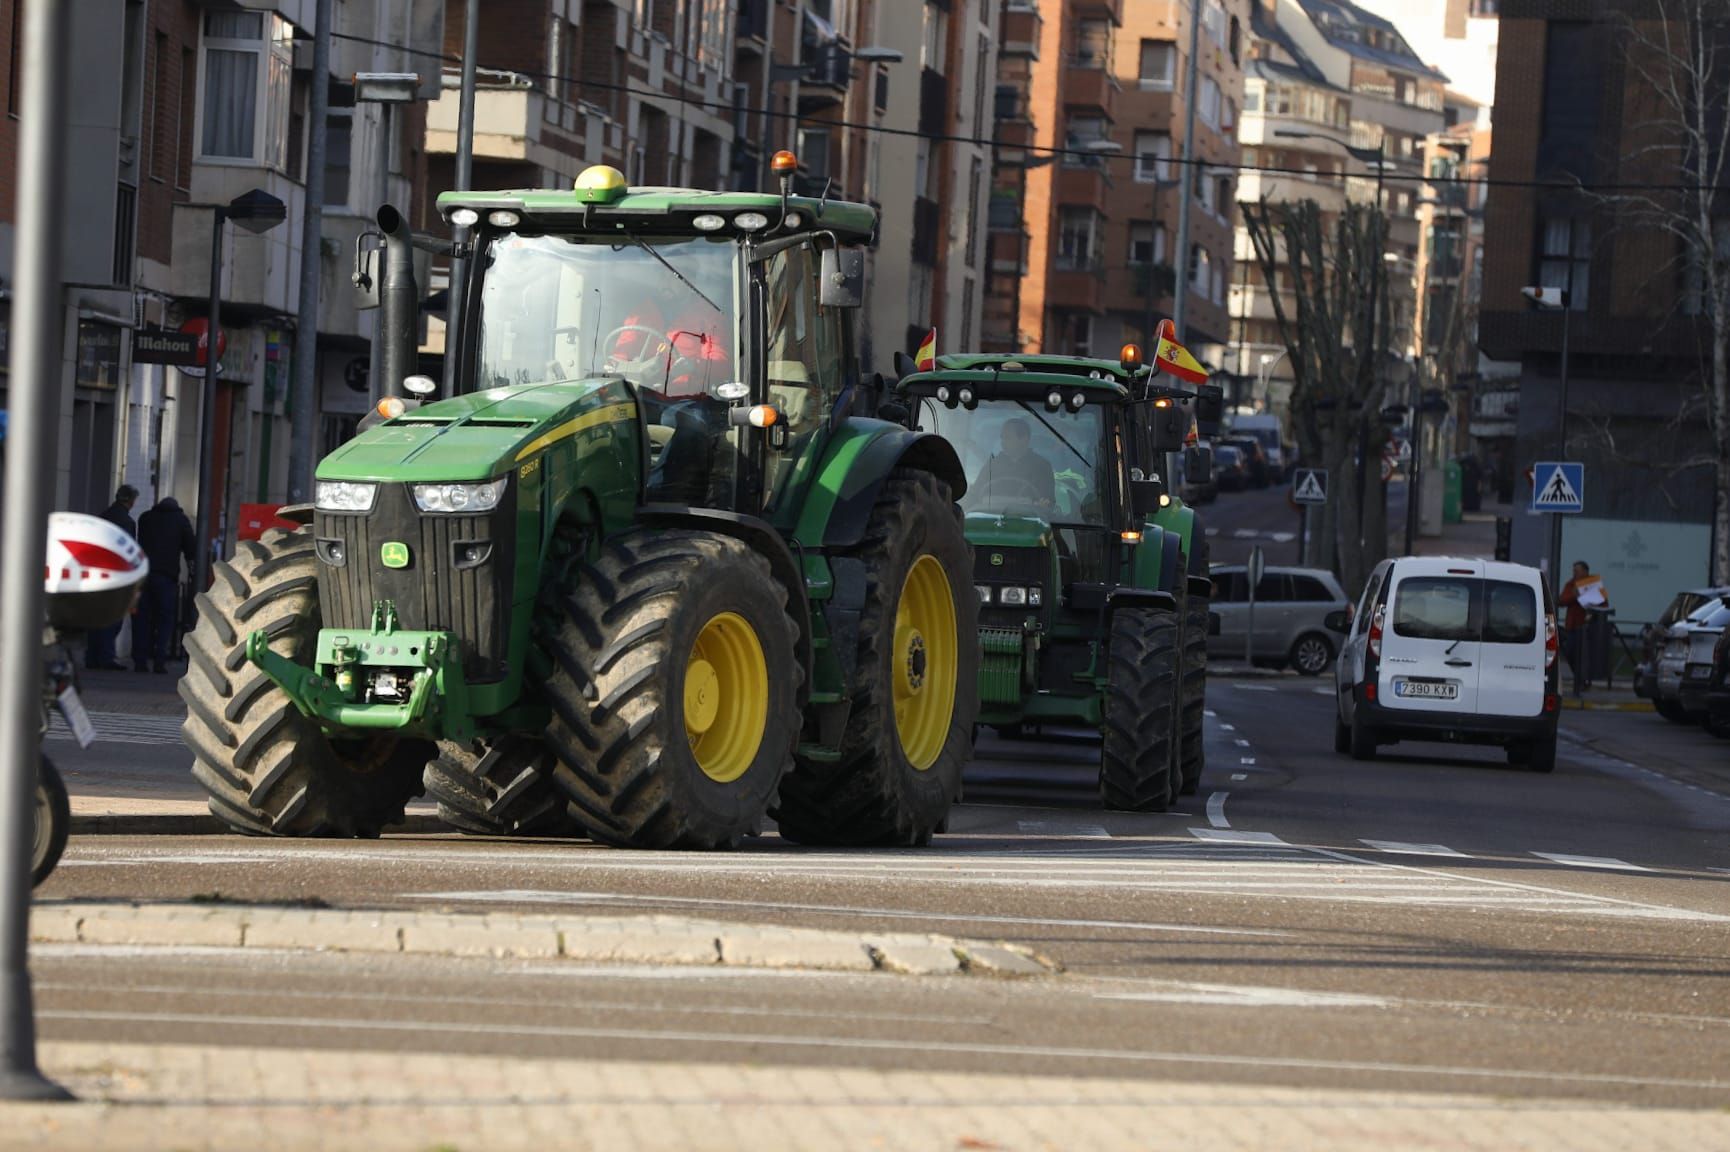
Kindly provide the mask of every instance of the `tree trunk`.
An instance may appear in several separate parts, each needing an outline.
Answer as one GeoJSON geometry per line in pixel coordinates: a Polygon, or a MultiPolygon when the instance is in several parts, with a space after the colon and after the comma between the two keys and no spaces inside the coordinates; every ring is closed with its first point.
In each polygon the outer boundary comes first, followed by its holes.
{"type": "Polygon", "coordinates": [[[1712,582],[1720,586],[1730,584],[1730,292],[1720,291],[1714,303],[1713,373],[1708,400],[1710,408],[1709,420],[1715,458],[1712,563],[1712,582]]]}

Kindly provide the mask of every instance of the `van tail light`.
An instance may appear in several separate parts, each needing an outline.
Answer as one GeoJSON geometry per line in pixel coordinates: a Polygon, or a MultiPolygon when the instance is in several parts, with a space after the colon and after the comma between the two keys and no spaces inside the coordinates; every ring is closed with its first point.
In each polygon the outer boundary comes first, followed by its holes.
{"type": "Polygon", "coordinates": [[[1544,710],[1545,714],[1558,712],[1559,707],[1559,697],[1555,694],[1546,694],[1544,698],[1544,710]]]}
{"type": "Polygon", "coordinates": [[[1379,661],[1380,657],[1385,614],[1385,606],[1377,608],[1371,622],[1367,637],[1367,648],[1370,656],[1379,661]]]}
{"type": "Polygon", "coordinates": [[[1545,666],[1547,672],[1555,666],[1559,650],[1557,630],[1554,613],[1547,613],[1545,624],[1545,666]]]}

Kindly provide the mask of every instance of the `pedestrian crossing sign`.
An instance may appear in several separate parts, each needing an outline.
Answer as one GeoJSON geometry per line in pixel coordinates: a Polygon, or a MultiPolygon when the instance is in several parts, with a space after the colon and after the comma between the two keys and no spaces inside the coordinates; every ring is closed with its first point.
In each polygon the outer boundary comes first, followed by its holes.
{"type": "Polygon", "coordinates": [[[1293,476],[1293,500],[1300,505],[1318,505],[1327,503],[1327,483],[1328,475],[1326,469],[1297,469],[1293,476]]]}
{"type": "Polygon", "coordinates": [[[1583,511],[1584,465],[1577,462],[1538,462],[1533,468],[1533,494],[1531,508],[1532,512],[1579,513],[1583,511]]]}

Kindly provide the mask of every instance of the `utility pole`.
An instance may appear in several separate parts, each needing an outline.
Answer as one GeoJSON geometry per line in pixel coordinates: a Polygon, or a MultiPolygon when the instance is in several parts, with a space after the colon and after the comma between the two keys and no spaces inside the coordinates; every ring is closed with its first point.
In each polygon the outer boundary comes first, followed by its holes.
{"type": "MultiPolygon", "coordinates": [[[[478,52],[478,25],[480,0],[466,0],[454,181],[454,191],[465,191],[471,188],[476,87],[476,59],[478,52]]],[[[466,263],[461,257],[453,256],[449,264],[441,396],[449,397],[455,394],[458,351],[455,340],[464,307],[466,263]]],[[[456,239],[460,242],[464,237],[465,229],[459,231],[456,239]]]]}
{"type": "Polygon", "coordinates": [[[0,1011],[0,1100],[67,1100],[70,1095],[38,1070],[28,947],[36,791],[39,771],[45,540],[60,412],[64,289],[60,247],[65,220],[68,54],[73,4],[35,2],[24,7],[23,38],[17,57],[23,66],[21,136],[17,157],[18,206],[10,363],[10,420],[5,466],[6,514],[0,532],[4,561],[0,574],[0,739],[0,1011]]]}
{"type": "Polygon", "coordinates": [[[288,474],[288,503],[303,503],[311,499],[311,483],[314,461],[315,420],[318,413],[318,328],[322,258],[322,222],[327,143],[329,61],[331,33],[332,0],[317,0],[313,45],[313,78],[309,99],[309,116],[299,293],[290,400],[291,434],[288,474]]]}
{"type": "Polygon", "coordinates": [[[1191,218],[1191,204],[1194,192],[1194,161],[1201,12],[1201,0],[1192,0],[1190,7],[1190,25],[1189,47],[1185,81],[1185,114],[1186,124],[1182,147],[1179,180],[1180,195],[1178,229],[1174,265],[1176,271],[1174,294],[1173,321],[1178,342],[1186,340],[1186,299],[1190,265],[1189,257],[1191,218]]]}

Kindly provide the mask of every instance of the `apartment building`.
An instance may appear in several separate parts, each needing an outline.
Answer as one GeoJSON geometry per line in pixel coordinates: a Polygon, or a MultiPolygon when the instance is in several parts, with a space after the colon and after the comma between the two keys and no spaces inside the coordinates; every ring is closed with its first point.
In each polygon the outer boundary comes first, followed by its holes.
{"type": "MultiPolygon", "coordinates": [[[[1312,199],[1326,211],[1340,211],[1347,201],[1381,204],[1389,219],[1387,284],[1392,315],[1387,345],[1390,356],[1409,364],[1419,352],[1416,280],[1421,233],[1418,217],[1424,141],[1445,127],[1444,97],[1446,76],[1423,62],[1393,24],[1346,0],[1257,0],[1251,23],[1252,49],[1239,134],[1246,171],[1237,191],[1240,202],[1312,199]]],[[[1234,344],[1225,359],[1233,366],[1240,406],[1282,411],[1292,386],[1266,285],[1255,262],[1246,230],[1238,228],[1234,249],[1245,268],[1230,294],[1234,344]]],[[[1390,384],[1402,388],[1411,374],[1389,365],[1390,384]]]]}
{"type": "MultiPolygon", "coordinates": [[[[1670,592],[1706,579],[1714,504],[1701,383],[1710,369],[1708,327],[1687,251],[1673,235],[1641,223],[1611,192],[1567,191],[1566,186],[1665,185],[1686,178],[1678,156],[1653,147],[1659,103],[1647,89],[1650,72],[1630,64],[1628,28],[1563,0],[1523,0],[1502,5],[1494,153],[1490,158],[1479,338],[1484,353],[1521,366],[1513,407],[1516,504],[1530,498],[1528,470],[1537,460],[1571,459],[1585,464],[1584,513],[1563,518],[1563,563],[1584,556],[1615,591],[1618,620],[1653,620],[1670,592]],[[1535,284],[1568,291],[1569,311],[1539,309],[1524,298],[1521,289],[1535,284]],[[1565,446],[1559,429],[1564,325],[1569,338],[1565,446]]],[[[1549,517],[1514,517],[1513,559],[1535,564],[1548,558],[1549,517]]],[[[1730,234],[1730,215],[1715,222],[1730,234]]]]}

